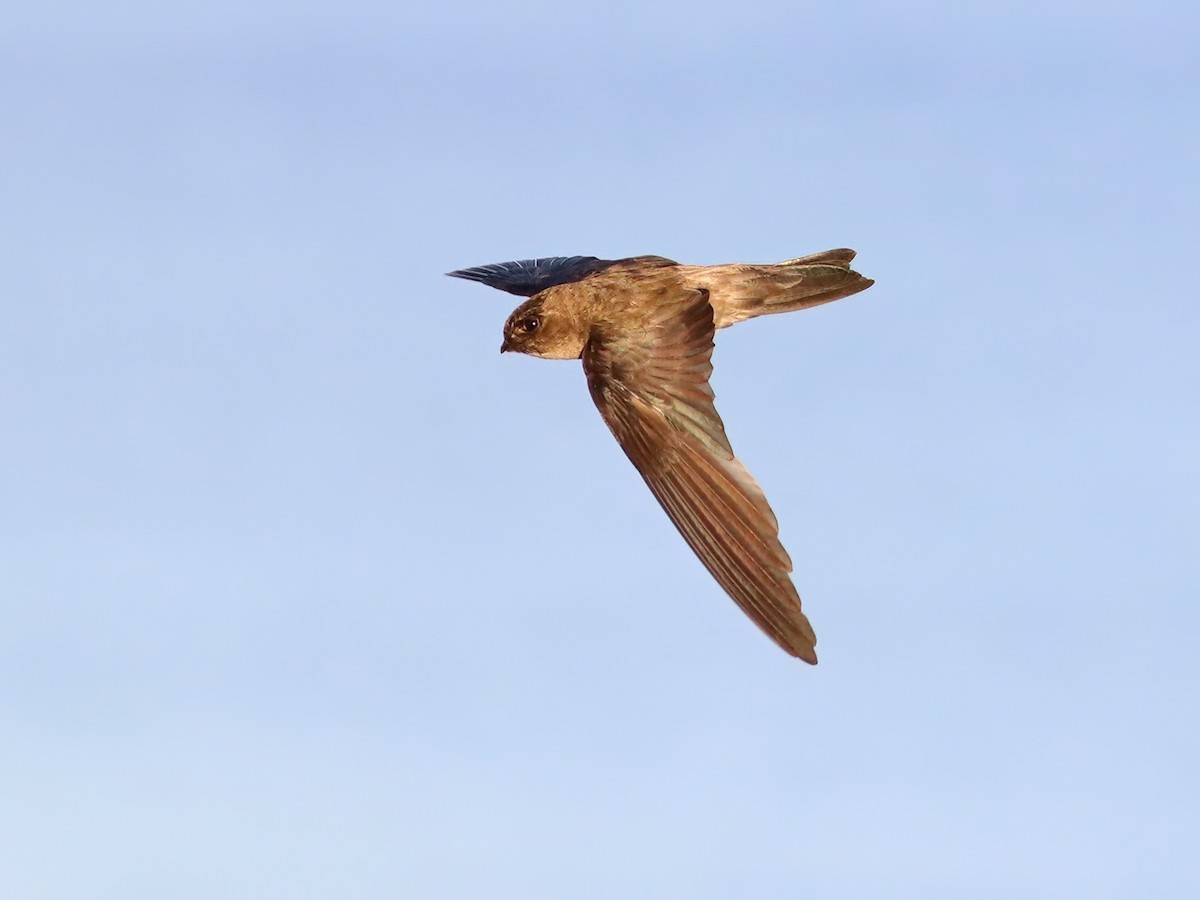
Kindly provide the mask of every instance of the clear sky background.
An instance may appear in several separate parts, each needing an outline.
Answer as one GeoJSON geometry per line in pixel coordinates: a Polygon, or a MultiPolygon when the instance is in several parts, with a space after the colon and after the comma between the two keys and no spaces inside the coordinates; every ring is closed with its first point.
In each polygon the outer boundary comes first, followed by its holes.
{"type": "Polygon", "coordinates": [[[1198,209],[1200,205],[1200,12],[1184,3],[507,3],[216,3],[24,3],[6,11],[0,50],[0,895],[9,898],[949,898],[1200,897],[1200,681],[1198,209]],[[816,670],[784,656],[723,595],[669,524],[591,406],[578,364],[498,356],[501,326],[517,299],[441,275],[452,268],[538,255],[655,253],[694,263],[776,260],[839,246],[854,246],[871,291],[817,310],[749,323],[719,335],[714,386],[734,446],[772,499],[820,645],[816,670]]]}

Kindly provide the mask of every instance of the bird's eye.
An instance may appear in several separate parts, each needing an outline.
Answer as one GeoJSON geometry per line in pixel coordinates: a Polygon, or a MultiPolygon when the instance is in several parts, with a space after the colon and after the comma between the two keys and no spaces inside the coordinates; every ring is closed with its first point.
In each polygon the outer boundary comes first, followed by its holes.
{"type": "Polygon", "coordinates": [[[541,323],[539,317],[535,316],[528,316],[517,323],[520,330],[526,333],[531,333],[535,331],[539,328],[541,323]]]}

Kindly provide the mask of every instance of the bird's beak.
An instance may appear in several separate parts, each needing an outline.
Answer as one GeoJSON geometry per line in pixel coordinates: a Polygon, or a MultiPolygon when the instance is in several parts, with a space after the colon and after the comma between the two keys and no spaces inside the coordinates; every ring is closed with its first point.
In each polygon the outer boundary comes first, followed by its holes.
{"type": "Polygon", "coordinates": [[[507,352],[510,348],[510,344],[508,336],[505,336],[500,349],[501,353],[507,352]]]}

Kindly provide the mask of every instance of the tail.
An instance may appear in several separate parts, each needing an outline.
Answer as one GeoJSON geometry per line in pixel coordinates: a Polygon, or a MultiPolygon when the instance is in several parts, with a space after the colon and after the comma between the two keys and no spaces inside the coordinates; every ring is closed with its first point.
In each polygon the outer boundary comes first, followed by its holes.
{"type": "Polygon", "coordinates": [[[804,309],[833,301],[862,291],[873,285],[873,281],[850,269],[856,251],[842,248],[784,261],[773,265],[723,265],[695,268],[695,286],[708,289],[716,326],[722,328],[752,317],[804,309]]]}

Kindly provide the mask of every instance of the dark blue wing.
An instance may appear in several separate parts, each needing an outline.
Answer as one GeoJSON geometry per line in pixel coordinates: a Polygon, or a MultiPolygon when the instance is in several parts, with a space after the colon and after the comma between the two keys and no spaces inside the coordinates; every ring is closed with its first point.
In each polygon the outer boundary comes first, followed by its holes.
{"type": "Polygon", "coordinates": [[[551,286],[577,281],[611,266],[619,261],[580,256],[539,258],[486,265],[449,272],[448,276],[475,281],[514,294],[529,297],[551,286]]]}

